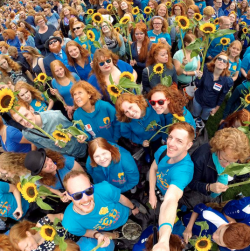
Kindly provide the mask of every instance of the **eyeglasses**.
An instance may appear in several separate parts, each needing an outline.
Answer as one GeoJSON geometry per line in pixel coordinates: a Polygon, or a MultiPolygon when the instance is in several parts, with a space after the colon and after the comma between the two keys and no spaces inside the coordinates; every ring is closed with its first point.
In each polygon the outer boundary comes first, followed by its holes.
{"type": "Polygon", "coordinates": [[[108,25],[104,25],[100,28],[104,28],[108,27],[108,25]]]}
{"type": "Polygon", "coordinates": [[[94,187],[92,186],[88,188],[83,191],[72,194],[69,194],[73,199],[77,201],[78,200],[82,199],[84,193],[85,194],[88,196],[89,196],[93,195],[94,191],[94,187]]]}
{"type": "Polygon", "coordinates": [[[162,25],[162,23],[153,23],[153,25],[162,25]]]}
{"type": "Polygon", "coordinates": [[[83,27],[76,27],[72,29],[74,30],[73,31],[81,29],[83,27]]]}
{"type": "Polygon", "coordinates": [[[217,60],[221,62],[221,61],[226,64],[228,63],[228,61],[220,57],[218,57],[217,60]]]}
{"type": "Polygon", "coordinates": [[[51,45],[57,42],[59,40],[53,40],[49,42],[49,45],[51,45]]]}
{"type": "Polygon", "coordinates": [[[176,9],[176,8],[173,10],[177,11],[181,11],[181,9],[176,9]]]}
{"type": "Polygon", "coordinates": [[[221,151],[219,151],[218,154],[219,160],[222,162],[231,164],[236,163],[239,161],[237,160],[233,161],[229,161],[224,158],[221,153],[221,151]]]}
{"type": "Polygon", "coordinates": [[[167,99],[161,99],[159,100],[149,100],[149,103],[153,106],[157,105],[155,104],[158,103],[160,105],[164,105],[164,104],[167,99]]]}
{"type": "Polygon", "coordinates": [[[108,64],[111,63],[111,59],[107,59],[106,61],[100,62],[99,63],[100,66],[104,66],[105,62],[108,64]]]}

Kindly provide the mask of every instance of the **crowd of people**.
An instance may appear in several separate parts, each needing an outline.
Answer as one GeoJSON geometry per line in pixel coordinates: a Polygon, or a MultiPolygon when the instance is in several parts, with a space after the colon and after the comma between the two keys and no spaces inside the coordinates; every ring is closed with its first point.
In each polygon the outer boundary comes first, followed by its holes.
{"type": "Polygon", "coordinates": [[[1,142],[0,171],[0,251],[44,251],[61,250],[65,251],[120,250],[146,251],[217,250],[250,250],[250,197],[243,194],[224,202],[223,197],[231,183],[237,184],[250,178],[248,171],[232,174],[224,173],[228,166],[247,169],[250,155],[249,127],[250,121],[250,5],[247,0],[95,0],[7,0],[0,8],[0,138],[1,142]],[[208,138],[208,118],[212,121],[215,132],[208,138]]]}

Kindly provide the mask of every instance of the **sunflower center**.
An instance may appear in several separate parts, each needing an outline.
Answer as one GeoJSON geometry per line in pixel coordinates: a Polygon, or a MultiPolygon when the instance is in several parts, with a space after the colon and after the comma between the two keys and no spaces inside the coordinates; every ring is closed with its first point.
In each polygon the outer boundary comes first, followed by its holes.
{"type": "Polygon", "coordinates": [[[111,87],[111,91],[116,94],[119,94],[119,90],[115,87],[111,87]]]}
{"type": "Polygon", "coordinates": [[[206,27],[205,26],[204,31],[212,32],[213,31],[212,27],[206,27]]]}
{"type": "Polygon", "coordinates": [[[32,198],[35,197],[35,191],[33,187],[29,187],[27,190],[27,194],[30,195],[28,196],[32,198]]]}
{"type": "Polygon", "coordinates": [[[100,16],[96,16],[95,18],[98,22],[99,21],[101,20],[100,16]]]}
{"type": "Polygon", "coordinates": [[[199,240],[198,246],[201,248],[206,248],[208,244],[209,243],[205,240],[201,240],[200,242],[199,240]]]}
{"type": "Polygon", "coordinates": [[[162,68],[159,66],[156,68],[156,71],[161,71],[162,68]]]}
{"type": "Polygon", "coordinates": [[[3,108],[7,108],[9,105],[11,100],[11,96],[9,95],[7,95],[3,97],[1,101],[1,105],[3,108]]]}
{"type": "Polygon", "coordinates": [[[53,231],[52,229],[48,228],[46,228],[45,231],[46,235],[50,237],[52,235],[53,231]]]}
{"type": "Polygon", "coordinates": [[[250,95],[248,95],[247,97],[246,95],[246,100],[250,102],[250,95]]]}
{"type": "Polygon", "coordinates": [[[183,19],[181,19],[179,20],[182,26],[186,26],[187,22],[183,19]]]}

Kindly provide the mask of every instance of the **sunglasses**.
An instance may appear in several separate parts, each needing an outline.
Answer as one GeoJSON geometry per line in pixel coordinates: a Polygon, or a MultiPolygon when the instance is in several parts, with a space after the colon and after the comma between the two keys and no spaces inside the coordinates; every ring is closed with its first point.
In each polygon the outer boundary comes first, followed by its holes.
{"type": "Polygon", "coordinates": [[[76,27],[72,29],[74,30],[73,31],[81,29],[83,27],[76,27]]]}
{"type": "Polygon", "coordinates": [[[49,42],[49,45],[51,45],[57,42],[59,40],[53,40],[49,42]]]}
{"type": "Polygon", "coordinates": [[[111,63],[111,59],[107,59],[106,61],[100,62],[99,63],[100,66],[104,66],[105,62],[108,64],[111,63]]]}
{"type": "Polygon", "coordinates": [[[89,196],[93,195],[94,191],[94,187],[92,186],[88,188],[83,191],[72,194],[69,194],[73,199],[77,201],[78,200],[82,199],[84,193],[85,194],[88,196],[89,196]]]}
{"type": "Polygon", "coordinates": [[[220,57],[218,57],[217,60],[220,61],[221,61],[226,64],[228,63],[228,61],[220,57]]]}
{"type": "Polygon", "coordinates": [[[158,103],[160,105],[164,105],[164,104],[167,99],[161,99],[159,100],[149,100],[149,103],[153,106],[157,105],[155,104],[158,103]]]}

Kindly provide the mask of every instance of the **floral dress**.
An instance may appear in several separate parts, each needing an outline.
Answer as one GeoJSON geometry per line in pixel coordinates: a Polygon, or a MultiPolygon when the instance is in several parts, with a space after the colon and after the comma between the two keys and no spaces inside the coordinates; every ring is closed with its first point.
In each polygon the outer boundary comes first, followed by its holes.
{"type": "MultiPolygon", "coordinates": [[[[38,248],[33,250],[34,251],[52,251],[55,249],[56,245],[55,245],[54,241],[44,241],[40,246],[39,244],[38,248]]],[[[38,221],[39,224],[43,226],[44,225],[50,225],[52,226],[53,224],[47,216],[46,216],[42,218],[38,221]]],[[[58,223],[56,230],[58,235],[61,237],[63,237],[66,231],[66,229],[62,228],[62,227],[61,223],[58,223]]],[[[67,232],[65,236],[65,239],[69,239],[75,242],[77,242],[80,238],[80,237],[73,235],[68,232],[67,232]]]]}

